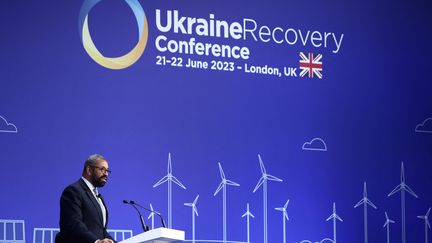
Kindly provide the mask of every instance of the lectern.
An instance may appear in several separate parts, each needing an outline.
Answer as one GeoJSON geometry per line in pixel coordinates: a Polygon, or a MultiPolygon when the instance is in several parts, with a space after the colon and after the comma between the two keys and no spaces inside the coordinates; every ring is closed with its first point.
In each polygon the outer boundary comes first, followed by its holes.
{"type": "Polygon", "coordinates": [[[157,228],[134,236],[130,238],[120,242],[121,243],[162,243],[179,242],[184,241],[185,237],[185,232],[183,231],[166,228],[157,228]]]}

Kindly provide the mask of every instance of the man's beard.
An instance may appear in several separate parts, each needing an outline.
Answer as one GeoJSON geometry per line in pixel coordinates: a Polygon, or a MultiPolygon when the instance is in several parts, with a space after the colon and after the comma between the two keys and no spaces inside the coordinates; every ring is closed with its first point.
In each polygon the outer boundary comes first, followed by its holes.
{"type": "Polygon", "coordinates": [[[92,179],[93,181],[93,185],[96,187],[103,187],[106,183],[107,182],[102,179],[105,178],[107,179],[107,175],[106,177],[105,175],[98,178],[98,176],[97,178],[95,174],[92,179]]]}

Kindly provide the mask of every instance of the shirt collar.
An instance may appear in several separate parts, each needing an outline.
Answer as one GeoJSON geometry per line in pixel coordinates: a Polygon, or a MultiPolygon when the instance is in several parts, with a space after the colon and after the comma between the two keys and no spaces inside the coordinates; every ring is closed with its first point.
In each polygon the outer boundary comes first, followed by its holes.
{"type": "Polygon", "coordinates": [[[81,178],[85,183],[92,193],[94,194],[94,190],[96,187],[90,182],[86,179],[87,178],[82,177],[81,178]]]}

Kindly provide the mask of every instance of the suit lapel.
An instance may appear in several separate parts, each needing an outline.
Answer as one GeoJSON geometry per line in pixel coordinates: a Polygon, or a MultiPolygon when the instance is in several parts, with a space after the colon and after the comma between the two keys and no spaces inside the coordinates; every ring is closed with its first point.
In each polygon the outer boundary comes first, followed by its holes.
{"type": "Polygon", "coordinates": [[[81,180],[81,184],[85,191],[89,200],[91,201],[96,210],[99,217],[99,219],[101,223],[102,226],[103,224],[103,218],[101,208],[94,195],[82,179],[81,180]]]}

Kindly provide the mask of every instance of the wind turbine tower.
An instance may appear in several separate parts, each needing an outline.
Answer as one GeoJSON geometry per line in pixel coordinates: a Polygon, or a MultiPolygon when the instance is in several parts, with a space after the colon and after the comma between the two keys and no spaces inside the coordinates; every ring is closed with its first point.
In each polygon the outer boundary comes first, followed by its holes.
{"type": "Polygon", "coordinates": [[[367,243],[368,243],[368,228],[367,211],[367,207],[368,205],[374,208],[375,209],[377,209],[377,207],[368,199],[367,194],[367,186],[365,181],[364,183],[364,187],[363,198],[353,207],[355,208],[360,207],[358,206],[363,205],[364,211],[364,242],[367,243]]]}
{"type": "Polygon", "coordinates": [[[336,210],[336,205],[337,204],[333,203],[333,212],[326,220],[326,221],[333,220],[333,243],[334,243],[338,242],[335,240],[337,239],[336,236],[337,232],[336,227],[337,220],[341,221],[342,222],[344,221],[337,215],[336,210]]]}
{"type": "Polygon", "coordinates": [[[413,196],[413,197],[418,198],[418,197],[415,193],[405,182],[404,168],[403,161],[401,164],[401,183],[387,195],[389,197],[400,191],[401,195],[401,214],[402,234],[402,243],[406,243],[406,233],[405,214],[405,192],[407,192],[413,196]]]}
{"type": "Polygon", "coordinates": [[[198,201],[199,196],[198,194],[192,203],[184,203],[185,206],[189,206],[192,207],[192,243],[195,243],[195,215],[198,216],[198,212],[196,206],[197,201],[198,201]]]}
{"type": "Polygon", "coordinates": [[[167,182],[168,188],[168,228],[172,228],[172,184],[173,182],[183,189],[187,189],[186,188],[174,175],[173,177],[172,170],[171,155],[169,152],[168,157],[168,162],[167,175],[160,179],[157,183],[153,185],[153,188],[157,187],[166,182],[167,182]]]}
{"type": "Polygon", "coordinates": [[[255,216],[250,212],[249,207],[249,203],[247,203],[247,211],[241,216],[243,217],[247,217],[247,243],[250,243],[250,217],[254,218],[255,216]]]}
{"type": "Polygon", "coordinates": [[[220,174],[221,178],[221,182],[216,190],[214,194],[215,197],[222,188],[223,194],[223,242],[226,243],[227,241],[227,233],[226,206],[226,187],[227,185],[234,186],[240,186],[239,184],[233,181],[226,179],[225,174],[220,163],[218,163],[219,167],[220,174]]]}
{"type": "Polygon", "coordinates": [[[387,212],[385,212],[385,214],[386,220],[384,225],[383,228],[385,227],[387,232],[387,243],[390,243],[390,225],[391,223],[395,223],[396,222],[388,218],[387,212]]]}
{"type": "Polygon", "coordinates": [[[283,227],[283,243],[286,243],[286,221],[290,220],[289,219],[288,215],[287,210],[286,210],[289,203],[289,198],[283,207],[274,208],[276,209],[274,210],[282,211],[283,227]]]}
{"type": "Polygon", "coordinates": [[[260,155],[258,153],[258,157],[260,165],[262,176],[259,180],[253,192],[254,194],[262,185],[263,189],[263,212],[264,218],[263,216],[264,232],[264,242],[262,243],[268,243],[268,227],[267,223],[268,219],[267,210],[267,182],[268,180],[273,181],[282,182],[282,179],[280,179],[272,175],[268,174],[267,173],[260,155]]]}
{"type": "Polygon", "coordinates": [[[418,216],[418,218],[423,219],[425,224],[425,243],[428,243],[428,227],[429,229],[431,228],[430,223],[428,217],[430,213],[431,209],[432,208],[429,208],[426,214],[421,216],[418,216]]]}
{"type": "Polygon", "coordinates": [[[151,219],[152,224],[150,225],[152,225],[151,229],[154,229],[154,217],[155,213],[153,212],[154,210],[151,203],[150,204],[150,210],[151,208],[152,212],[151,211],[148,217],[148,219],[151,219]]]}

